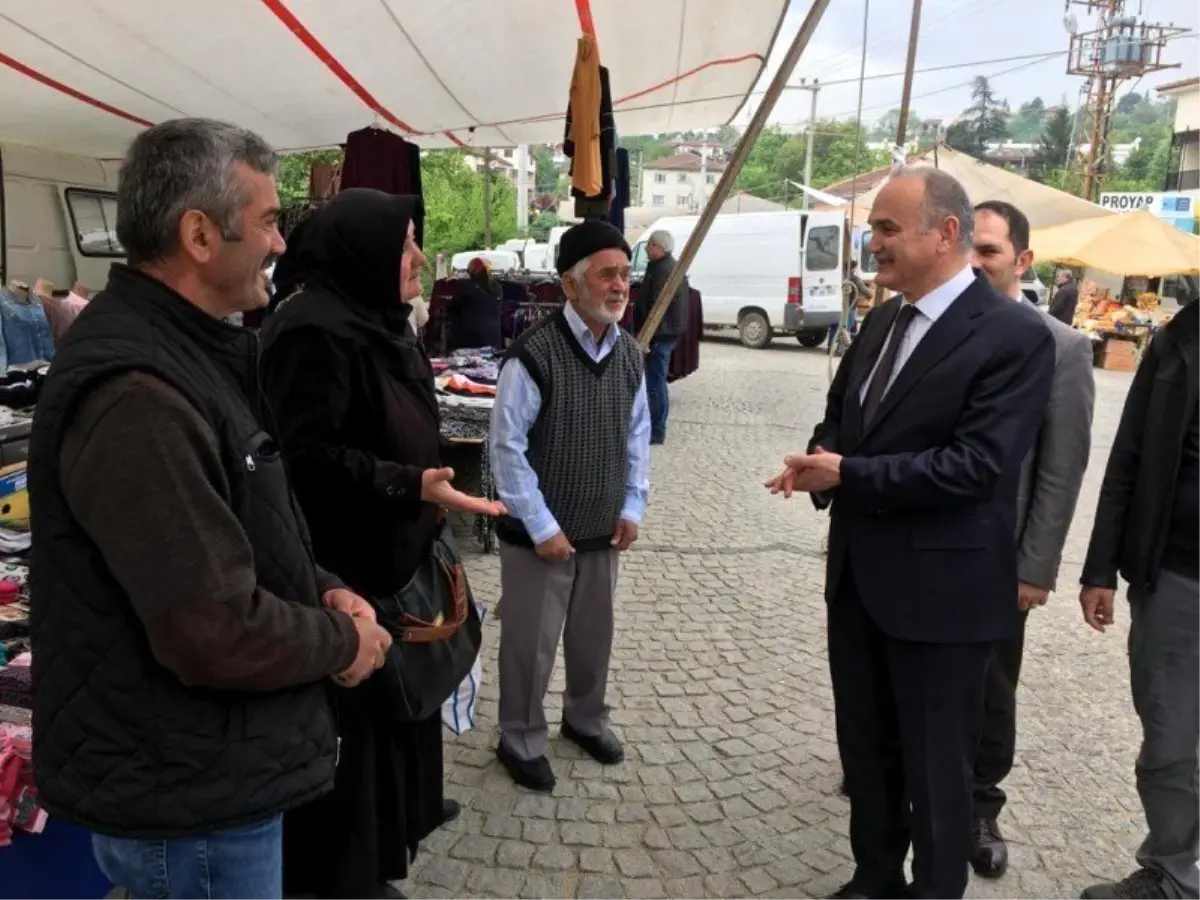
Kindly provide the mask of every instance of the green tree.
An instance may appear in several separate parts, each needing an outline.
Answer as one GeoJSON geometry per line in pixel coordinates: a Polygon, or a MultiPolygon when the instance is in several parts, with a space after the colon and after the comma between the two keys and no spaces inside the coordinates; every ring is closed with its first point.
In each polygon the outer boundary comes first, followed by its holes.
{"type": "Polygon", "coordinates": [[[539,214],[530,224],[530,236],[535,242],[544,243],[548,241],[551,229],[559,225],[559,221],[555,213],[547,211],[539,214]]]}
{"type": "Polygon", "coordinates": [[[1143,100],[1143,96],[1135,92],[1131,91],[1123,96],[1117,103],[1116,112],[1122,115],[1130,115],[1136,110],[1143,100]]]}
{"type": "Polygon", "coordinates": [[[1045,123],[1038,142],[1043,161],[1043,170],[1048,171],[1070,165],[1074,125],[1071,114],[1063,107],[1059,107],[1045,123]]]}
{"type": "MultiPolygon", "coordinates": [[[[787,182],[803,183],[807,135],[787,135],[777,128],[769,128],[761,134],[738,178],[736,188],[776,202],[789,202],[796,197],[796,189],[787,182]]],[[[868,151],[865,146],[859,149],[854,122],[819,121],[816,126],[813,160],[813,186],[818,188],[850,178],[855,174],[856,164],[859,173],[865,173],[888,163],[890,157],[885,151],[868,151]]]]}
{"type": "MultiPolygon", "coordinates": [[[[483,176],[468,165],[462,151],[431,151],[422,157],[422,183],[425,205],[425,253],[432,258],[437,253],[452,254],[470,250],[485,249],[483,189],[483,176]]],[[[516,191],[508,176],[493,171],[491,193],[492,246],[497,245],[517,235],[515,216],[516,191]]]]}
{"type": "Polygon", "coordinates": [[[986,76],[978,76],[974,79],[972,93],[973,103],[964,113],[964,118],[950,126],[947,132],[947,142],[956,149],[977,157],[983,157],[989,143],[1000,141],[1007,136],[1008,130],[1005,118],[1003,103],[997,99],[986,76]]]}
{"type": "Polygon", "coordinates": [[[311,168],[314,163],[336,163],[341,161],[344,154],[340,148],[328,148],[285,155],[281,158],[277,178],[277,186],[280,197],[284,204],[303,201],[309,199],[310,176],[311,168]]]}
{"type": "Polygon", "coordinates": [[[534,158],[536,170],[535,180],[536,192],[542,194],[555,194],[557,190],[559,177],[558,169],[554,161],[554,155],[550,148],[545,146],[538,146],[534,152],[534,158]]]}

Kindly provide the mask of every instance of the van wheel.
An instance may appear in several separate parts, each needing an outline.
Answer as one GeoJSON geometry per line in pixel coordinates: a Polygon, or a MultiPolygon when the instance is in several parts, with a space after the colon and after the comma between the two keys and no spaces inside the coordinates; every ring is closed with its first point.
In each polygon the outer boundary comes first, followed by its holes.
{"type": "Polygon", "coordinates": [[[742,316],[739,322],[739,333],[740,339],[744,346],[753,349],[764,349],[771,341],[772,335],[769,323],[765,315],[759,312],[748,312],[742,316]]]}
{"type": "Polygon", "coordinates": [[[807,348],[814,348],[819,346],[826,338],[828,333],[827,330],[806,330],[797,332],[796,337],[800,345],[807,348]]]}

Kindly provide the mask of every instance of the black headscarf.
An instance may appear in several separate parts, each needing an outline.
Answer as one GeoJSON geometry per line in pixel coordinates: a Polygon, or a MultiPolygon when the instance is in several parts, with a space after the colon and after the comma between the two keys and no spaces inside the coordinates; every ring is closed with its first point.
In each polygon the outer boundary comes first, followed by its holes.
{"type": "Polygon", "coordinates": [[[279,263],[288,277],[308,285],[321,285],[364,307],[377,310],[396,311],[403,305],[400,296],[400,265],[409,223],[419,232],[424,212],[421,197],[396,196],[372,189],[356,188],[342,191],[301,223],[293,233],[293,238],[279,263]]]}
{"type": "Polygon", "coordinates": [[[420,197],[391,195],[377,190],[358,188],[342,191],[298,225],[278,266],[293,286],[303,283],[305,289],[288,302],[282,302],[263,330],[264,352],[277,335],[293,327],[316,326],[346,337],[365,337],[377,345],[388,345],[397,339],[409,344],[416,336],[407,321],[413,306],[401,301],[400,266],[410,221],[418,232],[424,208],[420,197]]]}

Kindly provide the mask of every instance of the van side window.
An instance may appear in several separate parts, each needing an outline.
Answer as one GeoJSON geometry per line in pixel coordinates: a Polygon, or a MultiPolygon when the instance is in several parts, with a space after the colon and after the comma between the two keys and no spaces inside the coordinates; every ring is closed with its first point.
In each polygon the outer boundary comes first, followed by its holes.
{"type": "Polygon", "coordinates": [[[810,227],[808,232],[805,255],[805,268],[810,271],[837,270],[839,257],[838,248],[840,237],[840,229],[833,225],[810,227]]]}
{"type": "Polygon", "coordinates": [[[634,249],[634,254],[631,269],[633,273],[644,273],[648,263],[648,258],[646,254],[646,246],[645,242],[639,242],[634,249]]]}
{"type": "Polygon", "coordinates": [[[125,252],[116,235],[117,199],[115,194],[70,188],[65,193],[78,251],[85,256],[110,257],[125,257],[125,252]]]}

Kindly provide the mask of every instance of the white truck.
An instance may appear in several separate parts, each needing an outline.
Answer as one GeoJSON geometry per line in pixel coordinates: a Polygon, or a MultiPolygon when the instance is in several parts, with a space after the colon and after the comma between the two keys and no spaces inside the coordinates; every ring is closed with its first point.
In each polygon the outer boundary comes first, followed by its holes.
{"type": "Polygon", "coordinates": [[[16,279],[32,286],[38,278],[46,278],[59,289],[66,289],[79,282],[94,290],[104,286],[110,264],[125,257],[116,235],[116,208],[117,162],[59,153],[10,143],[0,145],[0,279],[6,284],[16,279]]]}
{"type": "MultiPolygon", "coordinates": [[[[702,294],[705,329],[737,328],[743,344],[756,350],[767,346],[775,335],[794,335],[803,346],[818,347],[842,315],[843,268],[849,251],[844,210],[718,214],[688,271],[689,282],[702,294]]],[[[648,259],[644,246],[653,231],[664,230],[672,234],[678,256],[698,222],[698,215],[660,218],[645,232],[634,249],[633,269],[635,276],[644,272],[648,259]]]]}

